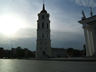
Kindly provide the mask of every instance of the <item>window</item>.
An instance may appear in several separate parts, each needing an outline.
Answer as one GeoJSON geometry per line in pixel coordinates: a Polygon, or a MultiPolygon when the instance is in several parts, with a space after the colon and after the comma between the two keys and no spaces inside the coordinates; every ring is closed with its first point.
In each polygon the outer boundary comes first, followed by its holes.
{"type": "Polygon", "coordinates": [[[47,30],[48,28],[48,22],[47,24],[47,30]]]}
{"type": "Polygon", "coordinates": [[[44,21],[42,24],[42,28],[44,28],[44,21]]]}
{"type": "Polygon", "coordinates": [[[42,15],[42,19],[44,19],[44,15],[42,15]]]}

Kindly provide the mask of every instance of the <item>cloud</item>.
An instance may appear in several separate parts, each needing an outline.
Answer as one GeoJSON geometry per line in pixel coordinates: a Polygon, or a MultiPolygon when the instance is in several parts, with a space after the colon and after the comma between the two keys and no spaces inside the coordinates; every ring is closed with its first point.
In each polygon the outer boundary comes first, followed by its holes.
{"type": "Polygon", "coordinates": [[[20,38],[18,39],[14,40],[16,39],[12,40],[10,39],[2,40],[2,43],[0,40],[0,47],[2,47],[6,49],[8,49],[15,48],[19,46],[23,48],[27,48],[33,51],[37,50],[36,49],[36,38],[20,38]]]}
{"type": "Polygon", "coordinates": [[[16,39],[23,38],[35,38],[36,36],[36,29],[32,28],[24,28],[23,30],[23,28],[19,30],[19,31],[12,37],[16,39]]]}
{"type": "Polygon", "coordinates": [[[82,6],[91,7],[96,7],[96,0],[71,0],[74,1],[78,4],[82,6]]]}
{"type": "Polygon", "coordinates": [[[72,47],[78,49],[82,49],[84,42],[85,44],[84,37],[83,33],[69,32],[53,31],[51,34],[51,38],[52,48],[56,47],[57,48],[68,48],[72,47]]]}
{"type": "MultiPolygon", "coordinates": [[[[1,10],[0,12],[4,11],[3,12],[3,13],[10,12],[10,11],[14,13],[14,12],[18,14],[23,18],[25,19],[26,17],[26,21],[29,22],[25,25],[31,26],[29,27],[31,28],[21,29],[16,33],[15,37],[13,37],[10,43],[13,43],[11,44],[9,44],[8,39],[2,38],[0,36],[1,41],[0,42],[0,46],[5,47],[3,48],[8,48],[9,45],[9,49],[11,47],[10,45],[12,45],[14,47],[15,47],[19,46],[29,48],[31,50],[35,50],[36,48],[36,33],[37,17],[38,17],[37,14],[41,11],[42,7],[42,3],[41,2],[43,1],[37,0],[11,0],[9,1],[5,0],[0,0],[0,6],[1,10]],[[2,1],[4,2],[2,3],[1,1],[2,1]]],[[[74,18],[76,17],[74,16],[79,17],[75,15],[79,15],[78,14],[74,12],[70,13],[71,11],[67,11],[71,9],[65,8],[67,7],[66,4],[61,5],[63,7],[66,7],[64,8],[59,8],[59,4],[58,2],[60,1],[53,0],[55,1],[51,0],[52,1],[47,0],[49,1],[46,4],[46,8],[48,12],[49,14],[50,12],[51,29],[52,47],[63,47],[67,48],[68,47],[81,48],[81,44],[80,44],[82,36],[78,33],[82,33],[78,30],[82,29],[80,28],[80,24],[77,23],[78,19],[76,18],[74,18]],[[55,32],[53,31],[54,29],[55,31],[55,32]],[[64,5],[66,6],[63,6],[64,5]]],[[[86,6],[86,5],[81,3],[80,0],[75,0],[73,1],[80,5],[86,6]]],[[[72,7],[72,11],[75,11],[73,9],[72,7]]],[[[92,1],[93,4],[94,3],[96,2],[93,2],[93,0],[92,1]]],[[[62,3],[66,3],[64,2],[62,2],[62,3]]],[[[63,0],[65,1],[67,0],[63,0]]],[[[84,1],[85,3],[85,0],[84,1]]],[[[61,1],[60,3],[61,4],[61,1]]]]}

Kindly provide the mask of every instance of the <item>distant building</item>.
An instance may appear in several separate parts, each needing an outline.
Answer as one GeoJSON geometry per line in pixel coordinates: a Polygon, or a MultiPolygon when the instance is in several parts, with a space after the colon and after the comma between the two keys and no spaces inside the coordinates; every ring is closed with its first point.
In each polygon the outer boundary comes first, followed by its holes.
{"type": "Polygon", "coordinates": [[[91,8],[91,14],[90,12],[91,16],[91,17],[86,18],[84,11],[82,11],[83,16],[81,20],[78,22],[81,23],[83,26],[85,36],[86,46],[86,56],[92,56],[96,55],[96,15],[93,15],[92,10],[91,8]]]}
{"type": "Polygon", "coordinates": [[[43,9],[42,10],[38,15],[37,28],[37,45],[36,54],[36,58],[47,58],[51,56],[51,46],[50,33],[50,22],[49,17],[50,17],[49,13],[47,13],[46,9],[45,11],[45,6],[43,3],[43,9]]]}
{"type": "Polygon", "coordinates": [[[4,54],[4,50],[1,46],[0,48],[0,58],[3,58],[4,54]]]}
{"type": "Polygon", "coordinates": [[[12,57],[16,57],[16,48],[12,48],[11,51],[11,55],[12,57]]]}
{"type": "Polygon", "coordinates": [[[55,58],[62,58],[67,57],[67,49],[61,48],[52,48],[52,57],[55,58]]]}

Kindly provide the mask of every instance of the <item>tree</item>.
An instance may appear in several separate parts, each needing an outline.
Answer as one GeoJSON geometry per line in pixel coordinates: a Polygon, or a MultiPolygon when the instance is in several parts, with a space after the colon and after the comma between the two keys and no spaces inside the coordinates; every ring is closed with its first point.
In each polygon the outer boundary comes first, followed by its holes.
{"type": "Polygon", "coordinates": [[[69,57],[72,57],[74,54],[73,50],[74,52],[74,49],[72,48],[68,48],[67,53],[69,57]]]}

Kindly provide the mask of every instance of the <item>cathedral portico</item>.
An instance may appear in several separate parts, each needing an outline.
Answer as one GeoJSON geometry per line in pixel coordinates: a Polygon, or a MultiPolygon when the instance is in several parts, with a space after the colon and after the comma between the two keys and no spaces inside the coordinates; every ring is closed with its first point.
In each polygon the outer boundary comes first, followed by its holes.
{"type": "Polygon", "coordinates": [[[92,10],[90,14],[92,15],[91,16],[91,17],[86,18],[84,11],[82,11],[83,16],[81,21],[78,22],[81,23],[83,26],[85,36],[86,46],[86,56],[91,56],[96,55],[96,15],[93,16],[92,10]]]}

